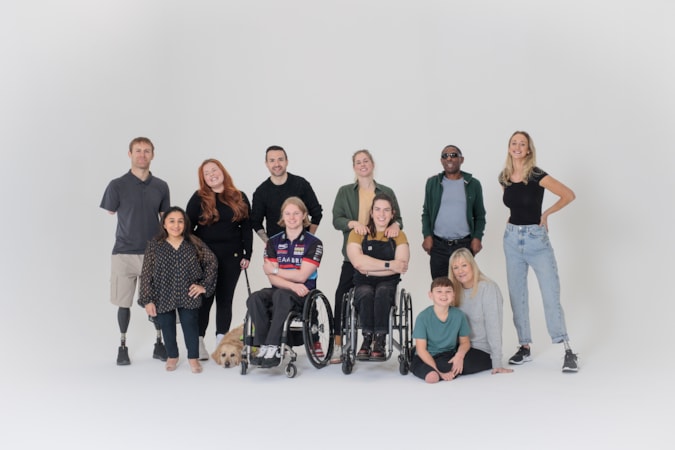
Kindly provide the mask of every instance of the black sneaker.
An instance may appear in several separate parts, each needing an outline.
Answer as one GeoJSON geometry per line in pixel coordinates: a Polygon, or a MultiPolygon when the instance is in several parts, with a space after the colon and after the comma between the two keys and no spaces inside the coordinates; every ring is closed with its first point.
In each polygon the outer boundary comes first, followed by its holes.
{"type": "Polygon", "coordinates": [[[509,364],[520,365],[526,362],[532,361],[530,349],[523,346],[520,346],[519,350],[508,360],[509,364]]]}
{"type": "Polygon", "coordinates": [[[167,353],[166,349],[163,343],[161,342],[156,342],[154,346],[153,355],[153,359],[158,359],[162,361],[167,361],[168,356],[167,353]]]}
{"type": "Polygon", "coordinates": [[[125,346],[121,346],[118,348],[117,365],[121,366],[126,365],[130,365],[130,360],[128,354],[128,348],[125,346]]]}
{"type": "Polygon", "coordinates": [[[361,347],[356,356],[356,360],[369,360],[371,353],[371,349],[373,338],[372,334],[364,334],[363,336],[364,340],[361,347]]]}
{"type": "Polygon", "coordinates": [[[372,352],[371,353],[371,359],[381,361],[386,359],[386,334],[378,333],[375,336],[375,338],[372,352]]]}
{"type": "Polygon", "coordinates": [[[566,349],[564,357],[564,363],[562,369],[563,372],[578,372],[578,362],[577,355],[573,353],[571,349],[566,349]]]}
{"type": "Polygon", "coordinates": [[[250,364],[256,366],[261,366],[264,355],[266,352],[267,346],[264,345],[259,347],[258,348],[254,353],[252,348],[252,351],[251,349],[250,364]]]}
{"type": "Polygon", "coordinates": [[[281,362],[281,355],[279,347],[273,347],[268,349],[265,355],[262,359],[261,366],[263,368],[270,368],[278,366],[281,362]]]}

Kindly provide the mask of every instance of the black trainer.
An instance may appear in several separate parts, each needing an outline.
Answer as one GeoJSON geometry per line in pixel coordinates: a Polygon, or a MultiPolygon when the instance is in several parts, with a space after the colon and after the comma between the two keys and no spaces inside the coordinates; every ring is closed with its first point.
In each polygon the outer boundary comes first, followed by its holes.
{"type": "Polygon", "coordinates": [[[571,349],[566,349],[564,357],[564,363],[562,369],[563,372],[578,372],[578,362],[577,355],[573,353],[571,349]]]}
{"type": "Polygon", "coordinates": [[[371,353],[371,348],[373,339],[373,335],[371,333],[367,333],[362,335],[364,340],[361,347],[356,356],[356,360],[369,360],[371,353]]]}
{"type": "Polygon", "coordinates": [[[272,346],[272,348],[268,348],[267,352],[262,359],[261,366],[263,368],[270,368],[279,366],[281,362],[281,351],[279,347],[272,346]]]}
{"type": "Polygon", "coordinates": [[[158,359],[162,361],[167,361],[168,356],[167,353],[166,349],[163,343],[161,342],[156,342],[154,346],[153,355],[153,359],[158,359]]]}
{"type": "Polygon", "coordinates": [[[523,346],[520,346],[519,350],[508,360],[509,364],[520,365],[526,362],[532,361],[530,349],[523,346]]]}
{"type": "Polygon", "coordinates": [[[257,350],[251,349],[250,364],[256,366],[261,366],[264,355],[266,353],[267,347],[268,346],[264,345],[259,347],[258,346],[257,350]]]}
{"type": "Polygon", "coordinates": [[[118,348],[117,365],[121,366],[126,365],[130,365],[131,362],[128,355],[128,348],[125,346],[121,346],[118,348]]]}
{"type": "Polygon", "coordinates": [[[371,353],[371,359],[374,360],[381,361],[386,359],[386,334],[382,333],[377,333],[374,340],[373,349],[371,353]]]}

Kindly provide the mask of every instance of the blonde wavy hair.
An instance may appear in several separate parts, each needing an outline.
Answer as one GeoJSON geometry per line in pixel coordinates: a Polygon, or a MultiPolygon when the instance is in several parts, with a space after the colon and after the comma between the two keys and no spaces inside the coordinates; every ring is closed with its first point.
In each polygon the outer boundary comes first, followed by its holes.
{"type": "Polygon", "coordinates": [[[524,131],[515,131],[509,139],[507,147],[507,156],[504,168],[499,175],[498,180],[502,186],[510,186],[512,183],[510,179],[514,172],[513,159],[508,149],[513,138],[517,135],[521,135],[526,138],[528,145],[528,152],[524,160],[523,175],[523,183],[527,184],[536,166],[536,151],[534,143],[530,135],[524,131]]]}

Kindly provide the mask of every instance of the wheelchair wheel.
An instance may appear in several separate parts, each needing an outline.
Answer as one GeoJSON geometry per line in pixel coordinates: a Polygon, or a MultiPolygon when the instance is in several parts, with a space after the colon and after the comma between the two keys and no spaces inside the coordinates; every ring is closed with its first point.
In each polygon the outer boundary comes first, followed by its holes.
{"type": "Polygon", "coordinates": [[[334,324],[332,310],[329,301],[320,290],[314,290],[309,295],[304,305],[303,314],[303,336],[306,353],[311,363],[314,367],[319,369],[324,367],[329,364],[334,348],[334,324]]]}
{"type": "Polygon", "coordinates": [[[400,295],[397,316],[397,328],[399,336],[400,348],[400,354],[398,358],[399,362],[399,372],[403,375],[408,375],[411,363],[412,341],[412,326],[413,322],[412,303],[411,296],[402,288],[400,295]]]}
{"type": "Polygon", "coordinates": [[[244,347],[242,351],[241,371],[241,375],[245,375],[247,374],[253,343],[253,325],[250,316],[247,311],[244,320],[244,324],[243,337],[244,347]]]}
{"type": "Polygon", "coordinates": [[[341,319],[342,329],[341,331],[342,335],[342,339],[343,353],[348,353],[350,346],[352,336],[351,335],[351,297],[353,293],[353,289],[344,294],[342,305],[341,319]]]}
{"type": "Polygon", "coordinates": [[[400,354],[398,360],[399,358],[399,371],[401,375],[407,375],[409,372],[409,362],[407,357],[402,354],[400,354]]]}
{"type": "Polygon", "coordinates": [[[357,335],[355,310],[353,304],[353,299],[354,289],[352,288],[349,292],[345,294],[343,302],[342,321],[342,342],[343,346],[342,361],[342,372],[347,375],[351,373],[355,364],[356,356],[356,335],[357,335]]]}
{"type": "Polygon", "coordinates": [[[345,355],[344,359],[342,361],[342,372],[346,375],[352,374],[351,373],[354,365],[352,359],[348,356],[350,355],[345,355]]]}
{"type": "Polygon", "coordinates": [[[295,377],[297,373],[297,369],[295,365],[293,363],[289,363],[286,367],[285,370],[286,376],[289,378],[293,378],[295,377]]]}

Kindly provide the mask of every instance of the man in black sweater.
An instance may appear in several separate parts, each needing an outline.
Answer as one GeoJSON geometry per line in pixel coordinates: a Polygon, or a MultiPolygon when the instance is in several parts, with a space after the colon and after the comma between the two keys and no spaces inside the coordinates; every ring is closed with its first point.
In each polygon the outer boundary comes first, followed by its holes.
{"type": "Polygon", "coordinates": [[[311,221],[308,231],[314,235],[322,217],[322,208],[309,182],[302,177],[287,172],[288,158],[285,150],[279,146],[270,146],[266,151],[266,158],[265,163],[271,176],[258,186],[253,195],[251,219],[253,228],[265,243],[270,237],[284,230],[278,224],[281,205],[288,197],[296,196],[303,200],[308,210],[311,221]],[[263,219],[266,223],[263,229],[263,219]]]}

